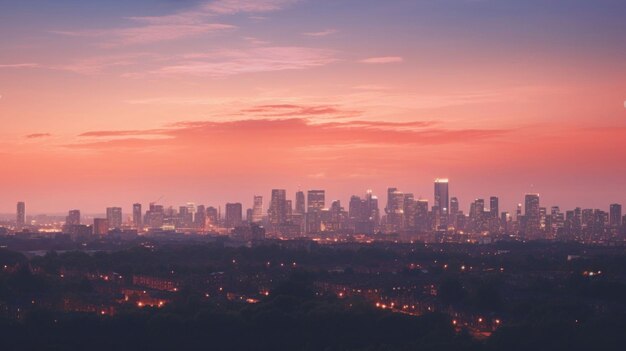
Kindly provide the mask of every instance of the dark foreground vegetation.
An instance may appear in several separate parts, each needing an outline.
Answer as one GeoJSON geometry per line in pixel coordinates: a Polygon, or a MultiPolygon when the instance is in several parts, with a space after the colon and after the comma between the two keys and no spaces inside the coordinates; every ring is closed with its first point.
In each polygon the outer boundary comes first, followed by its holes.
{"type": "Polygon", "coordinates": [[[284,248],[276,246],[252,248],[229,248],[217,245],[137,248],[117,252],[89,254],[79,252],[53,253],[29,259],[20,253],[0,250],[0,263],[4,268],[0,274],[0,350],[616,350],[623,350],[626,345],[626,287],[624,280],[626,254],[619,248],[554,247],[549,245],[479,248],[475,246],[438,247],[389,245],[353,248],[284,248]],[[408,295],[414,303],[428,305],[433,311],[412,313],[396,308],[378,309],[374,301],[406,301],[408,295]],[[177,284],[173,289],[145,286],[133,277],[151,276],[177,284]],[[471,323],[461,324],[462,319],[470,320],[479,315],[485,319],[497,317],[500,324],[482,328],[471,323]],[[374,288],[378,295],[350,293],[374,288]],[[586,254],[570,261],[566,258],[570,252],[586,254]],[[433,287],[437,294],[423,292],[422,286],[433,287]],[[164,302],[142,304],[148,297],[164,302]],[[128,292],[133,289],[141,291],[138,297],[128,292]]]}

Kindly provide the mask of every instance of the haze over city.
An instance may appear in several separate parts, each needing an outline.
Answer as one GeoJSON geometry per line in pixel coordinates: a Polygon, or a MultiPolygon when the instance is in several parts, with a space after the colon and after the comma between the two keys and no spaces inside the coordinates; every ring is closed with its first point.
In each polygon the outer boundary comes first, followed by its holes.
{"type": "Polygon", "coordinates": [[[58,1],[7,1],[0,4],[0,83],[0,213],[14,213],[16,201],[26,201],[30,213],[64,213],[74,207],[86,213],[101,213],[108,205],[129,208],[133,202],[149,203],[161,197],[168,204],[250,202],[255,193],[269,198],[271,189],[326,189],[328,198],[346,201],[369,188],[381,196],[389,186],[431,199],[433,178],[452,178],[451,191],[465,206],[475,199],[499,195],[503,210],[512,211],[528,192],[541,194],[543,204],[572,208],[579,206],[603,208],[626,199],[626,108],[625,5],[620,1],[428,1],[186,0],[90,1],[62,0],[58,1]]]}

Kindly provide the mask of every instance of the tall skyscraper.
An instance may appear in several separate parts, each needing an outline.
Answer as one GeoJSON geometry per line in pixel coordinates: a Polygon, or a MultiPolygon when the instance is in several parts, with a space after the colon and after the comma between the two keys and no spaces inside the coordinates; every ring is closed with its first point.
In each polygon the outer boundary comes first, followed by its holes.
{"type": "Polygon", "coordinates": [[[277,234],[280,232],[280,226],[286,223],[287,219],[287,209],[286,190],[282,189],[273,189],[271,194],[271,198],[270,205],[268,210],[268,214],[269,228],[272,233],[277,234]]]}
{"type": "Polygon", "coordinates": [[[434,206],[439,208],[442,215],[449,215],[449,189],[448,185],[449,181],[448,179],[436,179],[434,185],[434,206]]]}
{"type": "Polygon", "coordinates": [[[251,221],[254,223],[258,223],[262,222],[263,218],[263,197],[261,196],[254,196],[253,201],[252,216],[251,221]]]}
{"type": "Polygon", "coordinates": [[[380,222],[380,212],[379,208],[378,197],[373,194],[372,190],[367,190],[365,199],[366,203],[367,211],[369,214],[369,218],[373,225],[372,231],[379,226],[380,222]]]}
{"type": "Polygon", "coordinates": [[[18,202],[17,204],[16,219],[16,228],[18,229],[22,229],[25,225],[25,203],[23,202],[18,202]]]}
{"type": "Polygon", "coordinates": [[[325,191],[323,190],[309,190],[307,196],[307,211],[312,211],[321,210],[325,208],[325,191]]]}
{"type": "Polygon", "coordinates": [[[302,214],[306,213],[305,200],[305,195],[303,191],[298,191],[297,193],[296,191],[295,202],[295,213],[302,214]]]}
{"type": "Polygon", "coordinates": [[[457,198],[458,197],[452,197],[450,200],[450,211],[449,211],[452,218],[456,217],[459,211],[459,202],[457,198]]]}
{"type": "Polygon", "coordinates": [[[611,227],[616,228],[620,227],[622,224],[622,208],[621,204],[611,204],[610,207],[609,223],[611,227]]]}
{"type": "Polygon", "coordinates": [[[140,203],[136,203],[134,204],[133,205],[133,224],[136,229],[141,230],[143,229],[143,219],[142,206],[140,203]]]}
{"type": "Polygon", "coordinates": [[[493,218],[499,218],[499,198],[497,197],[493,196],[491,197],[490,198],[490,217],[493,218]]]}
{"type": "Polygon", "coordinates": [[[242,203],[226,203],[225,223],[225,227],[229,228],[233,228],[241,225],[242,221],[242,203]]]}
{"type": "Polygon", "coordinates": [[[524,214],[525,228],[526,239],[538,239],[540,235],[541,216],[540,203],[540,199],[538,194],[526,194],[525,199],[525,210],[524,214]]]}
{"type": "Polygon", "coordinates": [[[70,226],[75,225],[80,225],[81,223],[81,215],[80,210],[70,210],[67,217],[66,218],[66,225],[70,226]]]}
{"type": "Polygon", "coordinates": [[[211,206],[206,209],[206,221],[207,225],[214,227],[218,226],[219,218],[219,210],[214,207],[211,206]]]}
{"type": "Polygon", "coordinates": [[[387,193],[387,205],[385,209],[386,215],[387,232],[397,232],[402,230],[404,226],[404,193],[400,191],[396,188],[388,188],[387,193]]]}
{"type": "Polygon", "coordinates": [[[416,207],[415,211],[416,211],[415,215],[416,229],[421,232],[424,232],[430,230],[430,223],[428,213],[429,205],[428,200],[424,199],[418,199],[415,205],[416,207]]]}
{"type": "Polygon", "coordinates": [[[145,217],[144,224],[152,229],[157,229],[162,227],[164,223],[164,219],[165,215],[164,209],[162,205],[158,205],[154,203],[150,203],[149,210],[145,213],[145,217]]]}
{"type": "Polygon", "coordinates": [[[114,229],[120,229],[122,226],[122,209],[119,207],[110,207],[106,209],[106,216],[108,221],[109,227],[109,228],[114,229]]]}
{"type": "Polygon", "coordinates": [[[198,205],[196,211],[196,213],[194,217],[194,221],[195,227],[202,230],[205,229],[207,215],[206,217],[206,209],[204,205],[198,205]]]}
{"type": "Polygon", "coordinates": [[[309,190],[307,193],[307,207],[306,224],[307,222],[306,231],[309,233],[317,233],[321,231],[321,213],[325,206],[325,190],[309,190]]]}

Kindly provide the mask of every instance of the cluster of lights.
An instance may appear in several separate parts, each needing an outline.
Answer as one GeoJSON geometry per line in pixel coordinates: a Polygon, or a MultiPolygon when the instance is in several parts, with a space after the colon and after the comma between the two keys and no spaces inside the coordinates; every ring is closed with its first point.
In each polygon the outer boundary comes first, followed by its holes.
{"type": "Polygon", "coordinates": [[[599,270],[597,271],[585,271],[583,272],[583,276],[587,277],[591,277],[601,275],[602,273],[603,272],[599,270]]]}

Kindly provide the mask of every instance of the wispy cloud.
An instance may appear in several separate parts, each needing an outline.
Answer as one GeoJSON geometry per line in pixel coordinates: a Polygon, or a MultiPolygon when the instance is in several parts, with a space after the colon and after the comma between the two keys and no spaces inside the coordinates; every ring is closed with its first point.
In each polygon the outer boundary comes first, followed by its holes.
{"type": "Polygon", "coordinates": [[[230,15],[240,13],[258,13],[271,12],[283,9],[285,7],[294,3],[298,2],[298,0],[257,0],[253,1],[245,0],[217,0],[203,5],[202,8],[211,13],[226,15],[230,15]]]}
{"type": "Polygon", "coordinates": [[[103,40],[100,44],[106,47],[112,47],[168,41],[235,29],[234,25],[214,22],[215,17],[243,13],[255,14],[278,11],[298,0],[258,0],[254,1],[234,0],[217,0],[203,3],[190,10],[180,11],[176,13],[159,16],[138,16],[126,18],[135,25],[117,28],[82,30],[58,30],[50,32],[62,35],[76,37],[102,38],[103,40]]]}
{"type": "Polygon", "coordinates": [[[263,117],[304,117],[309,116],[341,118],[355,117],[363,113],[362,111],[341,109],[339,106],[327,105],[315,105],[311,106],[305,105],[283,104],[275,104],[273,105],[263,105],[255,106],[251,108],[242,110],[243,113],[257,115],[263,117]]]}
{"type": "Polygon", "coordinates": [[[217,144],[231,145],[235,139],[243,151],[248,147],[258,146],[282,148],[310,148],[318,146],[340,145],[377,145],[381,146],[420,145],[433,145],[463,143],[475,143],[483,140],[499,137],[511,131],[500,129],[449,129],[437,127],[436,123],[427,121],[394,122],[382,121],[354,121],[315,123],[306,118],[289,118],[287,119],[249,119],[229,121],[202,121],[180,122],[164,128],[147,130],[92,131],[81,134],[80,137],[88,137],[92,140],[66,145],[67,147],[80,149],[135,148],[139,150],[145,147],[167,148],[173,146],[177,148],[194,148],[210,140],[217,144]],[[163,138],[155,139],[155,135],[163,138]]]}
{"type": "Polygon", "coordinates": [[[386,56],[382,57],[374,57],[363,59],[359,61],[360,63],[369,64],[383,64],[396,63],[400,63],[404,61],[403,57],[395,56],[386,56]]]}
{"type": "Polygon", "coordinates": [[[13,64],[0,64],[0,69],[12,69],[31,68],[36,68],[40,67],[40,64],[34,63],[15,63],[13,64]]]}
{"type": "Polygon", "coordinates": [[[338,32],[337,31],[336,29],[328,29],[326,30],[314,32],[308,32],[302,33],[303,35],[313,37],[322,37],[327,36],[338,32]]]}
{"type": "Polygon", "coordinates": [[[32,139],[43,138],[49,137],[52,135],[49,133],[32,133],[34,134],[29,134],[24,137],[28,139],[32,139]]]}
{"type": "Polygon", "coordinates": [[[327,65],[338,60],[334,56],[334,52],[329,50],[303,47],[256,47],[240,50],[227,50],[213,53],[186,55],[187,59],[174,64],[164,66],[157,70],[151,72],[151,74],[164,75],[177,75],[181,74],[216,77],[220,77],[239,74],[276,71],[305,69],[327,65]]]}
{"type": "Polygon", "coordinates": [[[126,54],[107,55],[84,58],[75,60],[66,64],[48,66],[47,68],[51,69],[68,71],[80,74],[91,75],[102,73],[110,69],[119,68],[129,68],[139,64],[140,63],[145,64],[152,61],[160,59],[159,55],[148,53],[130,53],[126,54]]]}
{"type": "Polygon", "coordinates": [[[123,46],[137,44],[145,44],[172,40],[233,29],[237,27],[232,25],[219,23],[198,23],[196,24],[150,24],[142,26],[109,29],[93,30],[63,31],[53,31],[53,33],[69,36],[76,37],[103,38],[102,46],[108,47],[123,46]]]}

